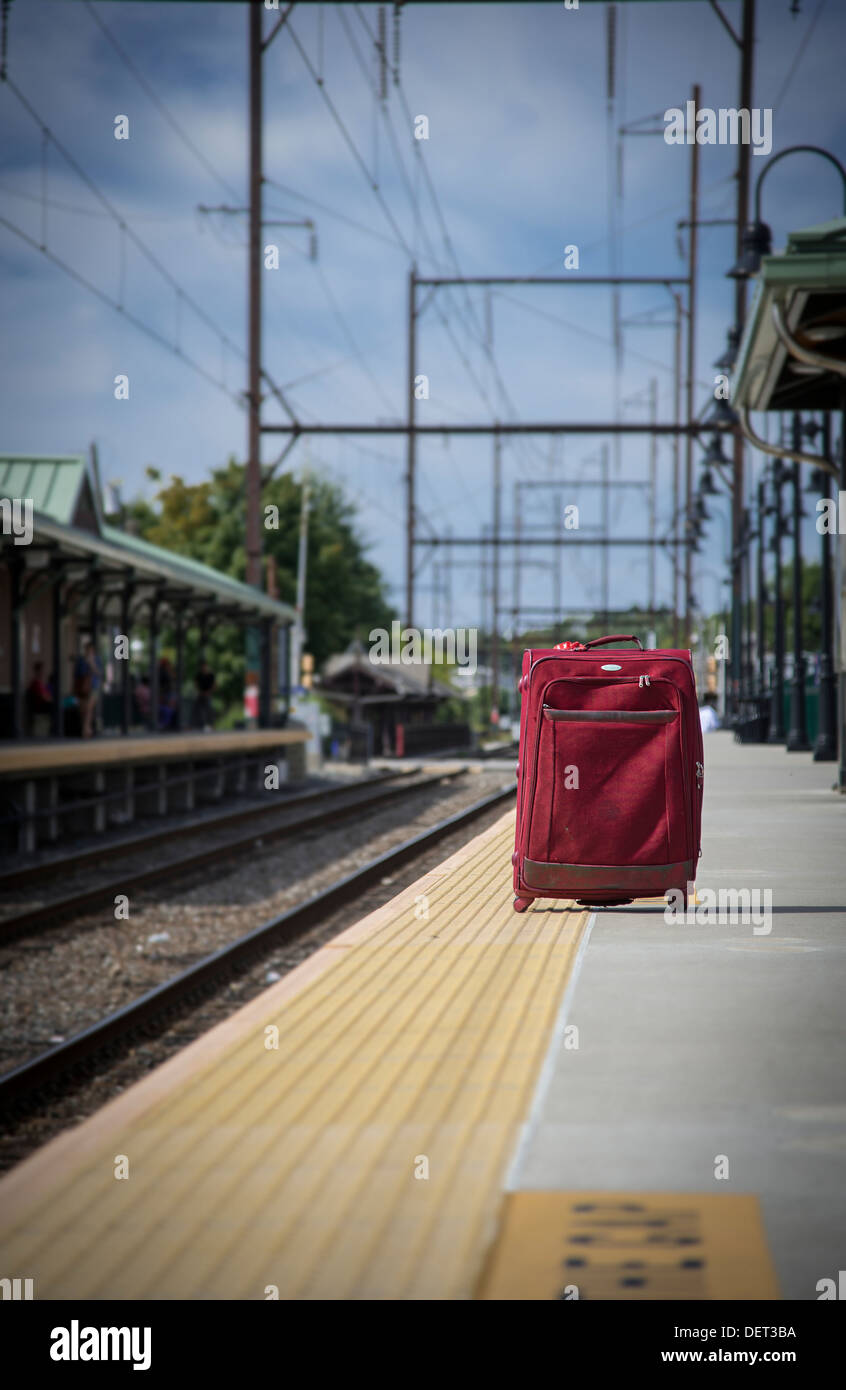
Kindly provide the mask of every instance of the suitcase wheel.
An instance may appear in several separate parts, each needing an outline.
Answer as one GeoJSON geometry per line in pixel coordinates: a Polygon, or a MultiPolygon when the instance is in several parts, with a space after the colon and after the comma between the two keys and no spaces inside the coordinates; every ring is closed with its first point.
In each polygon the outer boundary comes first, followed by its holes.
{"type": "Polygon", "coordinates": [[[515,911],[520,912],[525,912],[534,900],[531,898],[526,898],[517,896],[514,900],[513,906],[515,911]]]}

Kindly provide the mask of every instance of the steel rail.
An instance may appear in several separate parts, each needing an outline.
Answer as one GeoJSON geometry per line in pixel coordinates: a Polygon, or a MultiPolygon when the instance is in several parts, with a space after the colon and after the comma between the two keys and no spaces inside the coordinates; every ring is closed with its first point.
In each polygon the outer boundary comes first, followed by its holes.
{"type": "MultiPolygon", "coordinates": [[[[109,881],[0,919],[0,943],[5,944],[25,933],[47,929],[77,914],[104,904],[113,905],[116,895],[127,895],[144,887],[180,877],[210,865],[216,865],[255,847],[256,832],[147,870],[131,871],[109,881]]],[[[464,768],[442,772],[410,785],[391,786],[372,796],[358,796],[337,806],[324,807],[307,816],[285,821],[281,825],[260,828],[262,842],[287,838],[306,830],[318,828],[417,791],[430,789],[446,779],[462,775],[464,768]]]]}
{"type": "Polygon", "coordinates": [[[100,1053],[152,1027],[189,1001],[202,999],[235,973],[281,943],[289,942],[339,908],[353,900],[388,871],[396,869],[503,802],[514,798],[514,788],[508,785],[397,846],[285,912],[258,927],[80,1033],[0,1077],[0,1112],[19,1106],[22,1100],[76,1073],[100,1053]]]}
{"type": "MultiPolygon", "coordinates": [[[[141,852],[194,835],[276,815],[324,800],[330,802],[363,787],[369,788],[411,774],[406,768],[397,768],[361,783],[318,788],[294,795],[277,804],[264,803],[206,817],[170,828],[108,841],[80,853],[70,854],[0,873],[0,894],[52,876],[59,876],[91,862],[102,863],[120,856],[141,852]]],[[[67,808],[62,807],[57,810],[46,809],[44,815],[64,816],[67,808]]]]}

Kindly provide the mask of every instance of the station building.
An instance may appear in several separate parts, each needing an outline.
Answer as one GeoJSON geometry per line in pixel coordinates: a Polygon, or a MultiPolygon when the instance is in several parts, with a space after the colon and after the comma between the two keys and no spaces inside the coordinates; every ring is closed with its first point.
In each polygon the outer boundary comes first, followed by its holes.
{"type": "Polygon", "coordinates": [[[306,732],[285,727],[288,722],[290,628],[296,618],[293,607],[192,559],[165,550],[109,523],[104,514],[94,459],[83,456],[26,456],[2,454],[0,458],[0,802],[0,824],[16,823],[22,828],[18,848],[33,849],[44,837],[57,840],[74,807],[83,806],[93,829],[104,830],[116,803],[124,820],[133,819],[139,802],[165,815],[172,804],[192,808],[197,769],[223,794],[226,787],[243,785],[247,744],[257,762],[288,743],[291,758],[306,732]],[[223,732],[187,732],[193,722],[185,695],[186,635],[197,632],[201,653],[208,633],[219,624],[239,627],[255,653],[252,708],[246,712],[244,728],[223,732]],[[100,724],[105,737],[82,739],[73,720],[75,666],[87,640],[94,643],[105,683],[100,702],[100,724]],[[170,732],[158,732],[161,637],[167,628],[176,652],[172,680],[174,715],[170,732]],[[26,694],[37,665],[50,694],[49,715],[36,722],[26,694]],[[133,694],[134,679],[144,678],[149,688],[149,716],[144,729],[133,694]],[[124,637],[131,659],[115,659],[117,637],[124,637]],[[143,650],[144,667],[131,658],[143,650]]]}

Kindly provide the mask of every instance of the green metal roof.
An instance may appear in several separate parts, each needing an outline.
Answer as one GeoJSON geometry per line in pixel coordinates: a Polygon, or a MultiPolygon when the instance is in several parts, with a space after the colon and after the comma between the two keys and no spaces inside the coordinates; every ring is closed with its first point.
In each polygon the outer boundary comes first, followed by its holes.
{"type": "Polygon", "coordinates": [[[0,455],[0,497],[32,498],[34,510],[44,514],[63,524],[71,524],[75,516],[77,501],[88,467],[86,459],[78,456],[64,456],[46,457],[23,455],[0,455]]]}
{"type": "Polygon", "coordinates": [[[87,459],[81,456],[40,457],[0,454],[0,497],[31,498],[33,502],[35,538],[39,536],[71,554],[93,557],[109,566],[132,571],[137,583],[169,584],[171,588],[190,591],[223,606],[274,618],[277,623],[290,624],[296,616],[293,607],[191,558],[166,550],[103,521],[97,486],[87,459]]]}
{"type": "Polygon", "coordinates": [[[791,233],[784,253],[763,258],[752,308],[746,323],[732,380],[731,399],[734,407],[747,406],[752,410],[839,409],[842,380],[836,373],[810,374],[797,369],[777,334],[772,317],[772,304],[780,303],[789,332],[807,347],[843,361],[846,356],[846,336],[822,344],[802,337],[806,331],[818,325],[846,326],[846,216],[832,221],[791,233]]]}

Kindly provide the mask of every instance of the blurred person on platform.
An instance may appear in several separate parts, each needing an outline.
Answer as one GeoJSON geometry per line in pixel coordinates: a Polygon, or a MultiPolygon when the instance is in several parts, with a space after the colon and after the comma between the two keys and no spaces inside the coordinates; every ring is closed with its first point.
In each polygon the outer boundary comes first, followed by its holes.
{"type": "Polygon", "coordinates": [[[721,728],[721,722],[717,713],[717,696],[715,692],[709,691],[704,694],[699,710],[702,734],[721,728]]]}
{"type": "Polygon", "coordinates": [[[171,660],[164,654],[160,659],[158,670],[159,699],[158,722],[159,729],[169,730],[174,727],[176,702],[175,695],[175,678],[171,660]]]}
{"type": "Polygon", "coordinates": [[[92,737],[94,730],[94,721],[102,678],[102,671],[93,641],[89,638],[84,645],[82,654],[77,658],[74,669],[73,693],[77,701],[80,717],[82,738],[92,737]]]}
{"type": "Polygon", "coordinates": [[[195,684],[197,692],[194,709],[194,723],[196,728],[208,731],[212,730],[214,719],[212,696],[216,681],[215,674],[211,669],[207,660],[203,659],[200,663],[195,679],[195,684]]]}
{"type": "Polygon", "coordinates": [[[25,696],[26,706],[32,734],[36,737],[46,737],[50,731],[50,719],[53,708],[53,697],[49,687],[44,678],[44,662],[39,660],[34,663],[32,679],[26,689],[25,696]]]}

